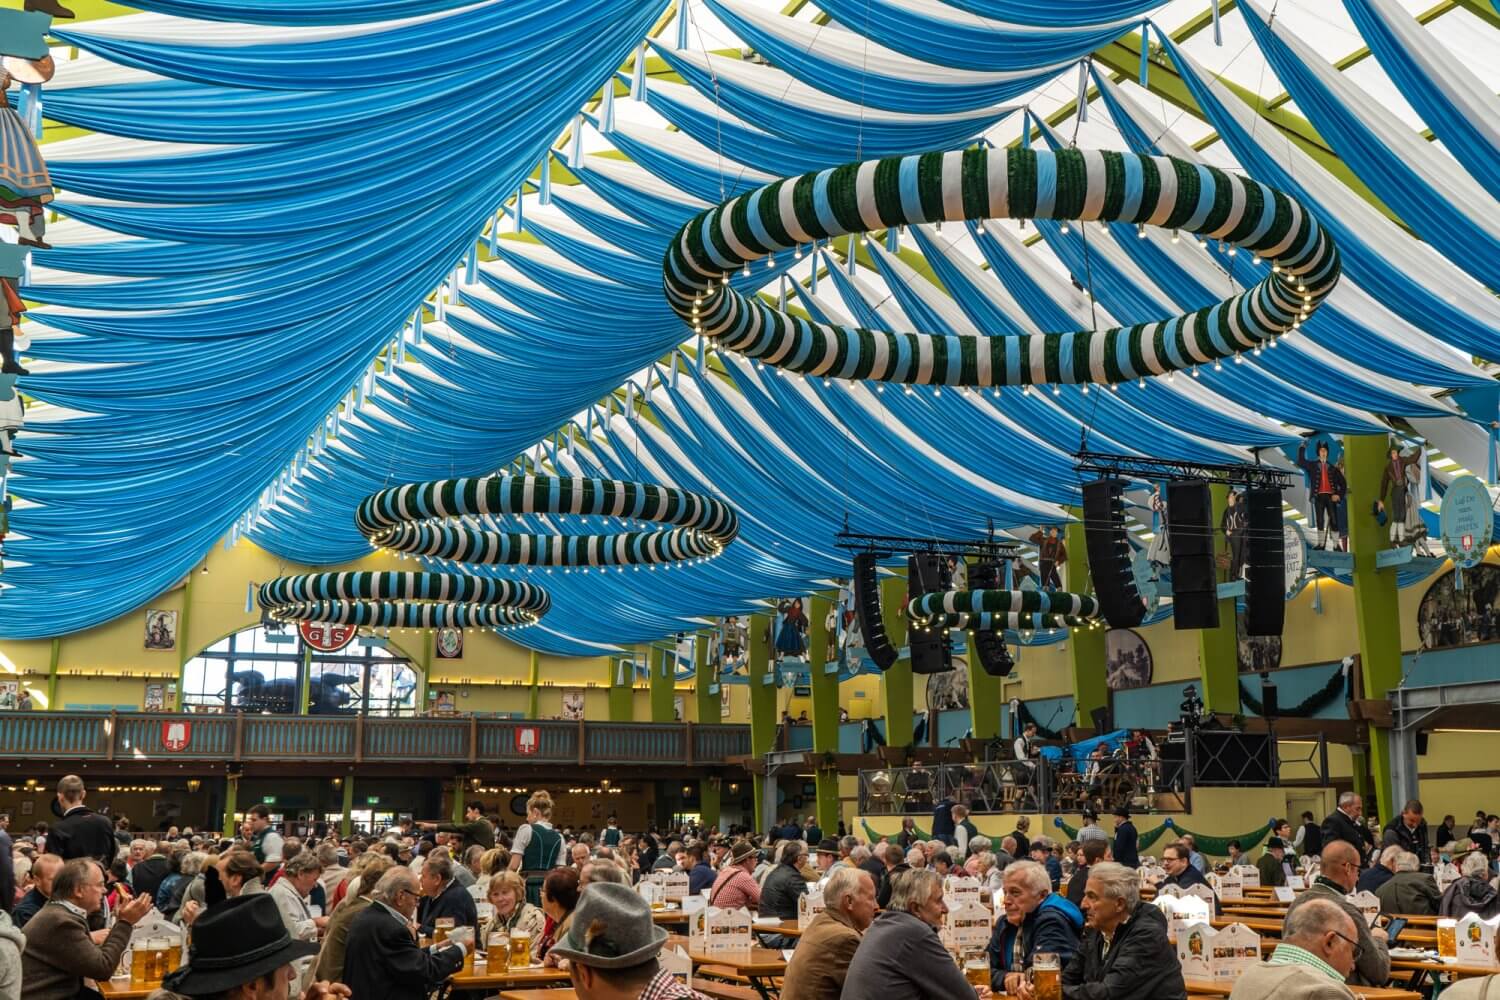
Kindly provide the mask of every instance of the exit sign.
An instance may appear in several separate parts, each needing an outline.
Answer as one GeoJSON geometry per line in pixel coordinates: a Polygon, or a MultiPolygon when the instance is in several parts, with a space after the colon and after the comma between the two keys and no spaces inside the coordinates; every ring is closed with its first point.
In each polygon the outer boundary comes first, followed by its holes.
{"type": "Polygon", "coordinates": [[[277,800],[276,796],[272,795],[262,797],[262,804],[268,805],[268,806],[276,804],[277,800]]]}
{"type": "Polygon", "coordinates": [[[379,796],[367,796],[365,799],[366,804],[371,805],[379,804],[380,798],[379,796]]]}

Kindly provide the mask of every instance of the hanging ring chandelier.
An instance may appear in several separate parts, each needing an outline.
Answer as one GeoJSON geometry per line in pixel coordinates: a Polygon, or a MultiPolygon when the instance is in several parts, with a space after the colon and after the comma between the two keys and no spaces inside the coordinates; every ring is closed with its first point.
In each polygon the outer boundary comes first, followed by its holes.
{"type": "Polygon", "coordinates": [[[981,631],[996,631],[1011,630],[1020,632],[1085,627],[1095,624],[1097,620],[1080,616],[1055,614],[989,613],[991,612],[946,614],[935,616],[934,622],[950,629],[981,631]]]}
{"type": "Polygon", "coordinates": [[[336,572],[282,577],[263,584],[257,590],[257,603],[273,620],[393,628],[494,628],[503,630],[533,625],[550,609],[551,599],[546,590],[529,582],[449,573],[413,572],[336,572]]]}
{"type": "Polygon", "coordinates": [[[1258,348],[1301,325],[1334,288],[1340,273],[1339,255],[1330,235],[1299,200],[1254,180],[1174,158],[1102,150],[971,149],[868,161],[773,182],[697,215],[673,238],[664,260],[664,288],[669,305],[693,330],[727,348],[783,370],[821,378],[974,387],[1117,383],[1189,369],[1258,348]],[[961,336],[886,332],[813,322],[731,289],[727,277],[753,262],[821,240],[911,224],[991,218],[1105,221],[1182,230],[1248,251],[1269,267],[1263,281],[1217,304],[1166,320],[1107,329],[1031,335],[961,336]]]}
{"type": "MultiPolygon", "coordinates": [[[[1036,614],[1070,625],[1086,625],[1099,616],[1099,604],[1093,596],[1057,591],[1033,590],[996,590],[930,592],[910,600],[907,606],[907,612],[912,621],[931,621],[949,627],[976,627],[969,625],[956,625],[954,620],[961,620],[970,615],[1016,616],[1021,622],[1036,614]]],[[[1009,624],[1011,618],[1006,616],[1006,627],[1017,628],[1026,626],[1009,624]]]]}
{"type": "Polygon", "coordinates": [[[732,508],[715,498],[674,488],[626,481],[530,475],[501,475],[410,484],[380,491],[364,499],[356,513],[356,525],[374,547],[414,555],[474,564],[559,567],[663,566],[715,558],[738,533],[738,518],[732,508]],[[501,531],[492,517],[519,514],[596,516],[624,521],[645,521],[670,526],[660,530],[586,534],[538,534],[501,531]]]}

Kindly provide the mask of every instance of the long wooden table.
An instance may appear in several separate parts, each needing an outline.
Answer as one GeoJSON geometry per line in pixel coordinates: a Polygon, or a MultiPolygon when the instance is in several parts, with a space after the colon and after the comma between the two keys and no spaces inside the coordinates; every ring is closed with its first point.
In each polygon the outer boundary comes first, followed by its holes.
{"type": "MultiPolygon", "coordinates": [[[[1422,994],[1410,990],[1387,987],[1349,986],[1354,994],[1367,1000],[1422,1000],[1422,994]]],[[[1198,979],[1184,979],[1188,994],[1192,996],[1217,997],[1226,997],[1230,995],[1234,984],[1198,979]]]]}
{"type": "Polygon", "coordinates": [[[1485,966],[1464,965],[1424,959],[1405,959],[1393,957],[1391,961],[1392,978],[1396,980],[1398,971],[1411,972],[1407,988],[1419,990],[1424,979],[1430,977],[1435,985],[1439,976],[1444,973],[1451,974],[1456,979],[1483,977],[1497,974],[1498,970],[1485,966]]]}
{"type": "Polygon", "coordinates": [[[161,988],[161,982],[135,983],[127,979],[97,980],[98,991],[108,1000],[143,1000],[152,993],[161,988]]]}
{"type": "Polygon", "coordinates": [[[444,988],[444,994],[467,992],[490,992],[498,990],[546,986],[552,984],[571,984],[571,978],[568,972],[555,968],[533,967],[514,969],[498,964],[492,969],[487,967],[483,972],[460,971],[449,978],[444,988]]]}

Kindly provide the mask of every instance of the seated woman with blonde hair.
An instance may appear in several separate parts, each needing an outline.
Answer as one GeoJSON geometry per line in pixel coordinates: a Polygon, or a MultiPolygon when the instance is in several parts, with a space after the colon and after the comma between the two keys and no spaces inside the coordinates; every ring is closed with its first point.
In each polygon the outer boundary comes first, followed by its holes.
{"type": "Polygon", "coordinates": [[[506,870],[494,872],[490,878],[486,898],[494,909],[493,917],[481,930],[480,945],[487,948],[492,935],[497,933],[508,938],[512,931],[525,931],[530,937],[533,963],[537,958],[537,952],[541,944],[546,918],[540,909],[525,900],[525,883],[517,873],[506,870]]]}

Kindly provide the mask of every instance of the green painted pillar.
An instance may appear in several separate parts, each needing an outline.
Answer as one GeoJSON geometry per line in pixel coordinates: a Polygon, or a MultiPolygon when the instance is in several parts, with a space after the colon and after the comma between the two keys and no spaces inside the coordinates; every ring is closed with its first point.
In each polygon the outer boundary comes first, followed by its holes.
{"type": "Polygon", "coordinates": [[[695,669],[694,686],[698,724],[716,724],[721,722],[721,693],[715,689],[720,681],[712,664],[716,634],[712,631],[699,633],[695,645],[695,669]]]}
{"type": "MultiPolygon", "coordinates": [[[[812,596],[809,605],[809,666],[811,679],[812,723],[812,744],[815,754],[837,753],[839,740],[839,683],[836,662],[829,664],[825,660],[829,638],[827,619],[836,598],[821,594],[812,596]],[[827,665],[835,668],[833,673],[824,672],[827,665]]],[[[840,810],[837,768],[826,768],[819,762],[814,769],[816,792],[816,813],[819,828],[831,832],[837,829],[840,810]]]]}
{"type": "Polygon", "coordinates": [[[239,779],[238,775],[228,775],[226,779],[222,826],[224,838],[232,838],[238,835],[234,817],[237,810],[237,802],[239,779]]]}
{"type": "Polygon", "coordinates": [[[700,820],[705,829],[717,829],[721,816],[721,782],[718,777],[700,779],[699,797],[700,805],[700,820]]]}
{"type": "Polygon", "coordinates": [[[450,823],[457,824],[463,822],[465,815],[465,798],[466,782],[463,777],[458,777],[454,780],[452,792],[452,802],[450,812],[450,823]]]}
{"type": "Polygon", "coordinates": [[[308,715],[310,699],[310,679],[312,660],[312,652],[311,647],[304,644],[302,660],[302,665],[299,690],[299,699],[296,714],[301,715],[308,715]]]}
{"type": "Polygon", "coordinates": [[[647,647],[647,661],[650,671],[650,700],[651,722],[656,723],[672,723],[675,719],[674,705],[675,689],[675,658],[669,655],[667,650],[656,647],[647,647]]]}
{"type": "Polygon", "coordinates": [[[340,835],[344,837],[352,836],[352,809],[354,802],[354,790],[352,773],[342,778],[342,797],[340,835]]]}
{"type": "MultiPolygon", "coordinates": [[[[1074,627],[1067,638],[1069,661],[1075,704],[1074,724],[1083,727],[1093,727],[1092,713],[1094,709],[1109,707],[1109,693],[1106,681],[1105,626],[1074,627]]],[[[1068,556],[1061,575],[1070,593],[1094,593],[1091,575],[1081,509],[1071,507],[1069,513],[1077,519],[1064,527],[1064,541],[1068,556]]]]}
{"type": "MultiPolygon", "coordinates": [[[[1219,623],[1218,628],[1197,630],[1198,654],[1201,695],[1208,713],[1238,714],[1241,710],[1239,689],[1235,599],[1225,598],[1218,601],[1219,623]]],[[[1213,549],[1216,556],[1228,548],[1218,525],[1227,505],[1228,485],[1212,484],[1210,488],[1212,503],[1210,530],[1214,539],[1213,549]]],[[[1223,583],[1227,577],[1227,572],[1216,570],[1215,578],[1223,583]]]]}
{"type": "Polygon", "coordinates": [[[423,645],[420,664],[420,674],[418,681],[416,711],[418,715],[426,715],[429,710],[429,692],[431,669],[435,640],[435,631],[428,629],[423,634],[423,645]]]}
{"type": "Polygon", "coordinates": [[[529,655],[528,702],[527,719],[536,720],[539,716],[539,653],[535,650],[531,650],[529,655]]]}
{"type": "MultiPolygon", "coordinates": [[[[1395,569],[1377,570],[1376,555],[1389,544],[1387,528],[1380,525],[1370,513],[1371,501],[1378,496],[1389,444],[1386,434],[1345,436],[1343,464],[1351,498],[1347,506],[1350,550],[1354,557],[1353,585],[1364,699],[1382,699],[1402,681],[1402,637],[1395,569]]],[[[1392,798],[1389,730],[1371,727],[1370,760],[1379,819],[1388,822],[1402,805],[1392,798]]],[[[1366,803],[1366,815],[1377,811],[1366,803]]]]}
{"type": "MultiPolygon", "coordinates": [[[[748,677],[752,755],[761,756],[773,750],[776,731],[776,687],[773,680],[766,684],[765,679],[774,677],[770,656],[770,630],[772,619],[770,615],[760,614],[752,617],[749,623],[748,677]]],[[[772,817],[763,815],[765,776],[757,774],[754,778],[755,830],[766,830],[772,817]]]]}
{"type": "Polygon", "coordinates": [[[989,675],[979,664],[975,648],[974,632],[970,631],[967,635],[968,652],[966,656],[972,731],[974,739],[990,739],[999,735],[1002,696],[1001,691],[1001,678],[989,675]]]}
{"type": "MultiPolygon", "coordinates": [[[[909,656],[903,658],[882,674],[882,689],[885,717],[887,746],[906,747],[913,743],[914,680],[909,656]]],[[[883,620],[890,640],[898,649],[905,646],[907,639],[907,617],[906,613],[907,585],[906,577],[902,574],[882,579],[880,585],[883,620]]]]}
{"type": "Polygon", "coordinates": [[[632,663],[617,659],[610,659],[607,666],[608,702],[608,719],[612,722],[629,722],[634,720],[633,699],[633,690],[634,672],[632,663]]]}
{"type": "Polygon", "coordinates": [[[191,635],[189,630],[191,619],[193,587],[195,574],[189,571],[184,587],[183,607],[178,635],[178,644],[179,662],[177,680],[171,711],[182,712],[183,689],[185,682],[185,667],[192,655],[192,648],[189,644],[191,635]]]}

